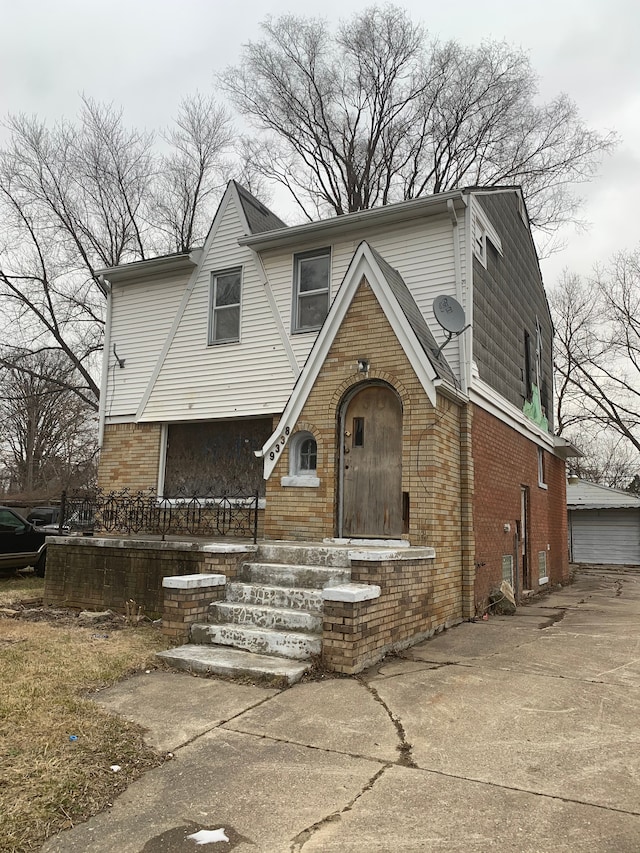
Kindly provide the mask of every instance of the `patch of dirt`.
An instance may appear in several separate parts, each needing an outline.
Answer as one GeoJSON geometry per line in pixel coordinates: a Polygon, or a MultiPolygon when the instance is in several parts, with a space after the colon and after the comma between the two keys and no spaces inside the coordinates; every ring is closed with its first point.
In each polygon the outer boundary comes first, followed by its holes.
{"type": "Polygon", "coordinates": [[[45,622],[62,627],[95,628],[102,633],[127,628],[127,621],[123,615],[110,611],[95,613],[71,608],[49,607],[43,605],[41,598],[24,600],[0,608],[0,619],[9,618],[33,622],[45,622]]]}

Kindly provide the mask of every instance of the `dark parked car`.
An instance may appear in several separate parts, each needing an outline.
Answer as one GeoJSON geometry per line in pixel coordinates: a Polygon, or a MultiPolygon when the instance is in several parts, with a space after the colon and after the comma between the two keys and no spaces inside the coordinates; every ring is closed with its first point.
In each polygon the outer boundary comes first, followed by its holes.
{"type": "Polygon", "coordinates": [[[60,515],[60,507],[56,506],[43,506],[32,509],[26,517],[28,521],[37,527],[45,526],[52,527],[58,524],[60,515]]]}
{"type": "Polygon", "coordinates": [[[6,507],[0,507],[0,570],[13,570],[33,566],[36,574],[41,577],[45,575],[46,552],[46,534],[33,525],[13,509],[6,507]]]}

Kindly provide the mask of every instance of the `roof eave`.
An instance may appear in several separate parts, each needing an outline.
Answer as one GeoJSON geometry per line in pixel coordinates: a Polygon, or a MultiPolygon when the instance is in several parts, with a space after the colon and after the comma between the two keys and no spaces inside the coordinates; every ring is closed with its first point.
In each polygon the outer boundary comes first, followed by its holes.
{"type": "Polygon", "coordinates": [[[458,209],[464,209],[467,203],[464,192],[460,190],[448,192],[347,214],[301,225],[288,227],[240,238],[238,244],[261,250],[273,248],[314,239],[330,238],[335,232],[344,236],[345,232],[354,231],[365,227],[374,227],[378,224],[386,225],[412,220],[421,215],[425,217],[448,213],[447,202],[451,199],[458,209]]]}
{"type": "Polygon", "coordinates": [[[95,275],[101,275],[112,284],[124,284],[161,275],[170,275],[178,273],[190,273],[199,262],[203,250],[199,248],[188,252],[164,256],[103,269],[97,270],[95,275]]]}

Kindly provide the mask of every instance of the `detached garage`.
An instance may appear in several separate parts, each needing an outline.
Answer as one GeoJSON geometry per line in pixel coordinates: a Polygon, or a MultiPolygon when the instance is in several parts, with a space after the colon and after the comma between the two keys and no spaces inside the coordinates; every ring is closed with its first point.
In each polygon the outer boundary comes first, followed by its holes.
{"type": "Polygon", "coordinates": [[[567,487],[568,532],[570,561],[579,563],[640,565],[640,498],[623,491],[570,478],[567,487]]]}

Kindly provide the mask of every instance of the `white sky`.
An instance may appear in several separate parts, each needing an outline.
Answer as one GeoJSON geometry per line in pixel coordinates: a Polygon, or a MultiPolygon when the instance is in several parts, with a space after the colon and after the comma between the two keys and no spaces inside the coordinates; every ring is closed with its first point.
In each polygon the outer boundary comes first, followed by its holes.
{"type": "MultiPolygon", "coordinates": [[[[325,0],[319,6],[273,0],[269,3],[250,0],[87,0],[0,0],[0,116],[10,112],[35,113],[50,120],[78,113],[80,93],[124,107],[128,123],[155,130],[170,123],[182,97],[198,90],[208,94],[214,84],[213,72],[238,61],[242,43],[260,37],[259,24],[266,15],[294,11],[298,14],[320,14],[333,21],[372,4],[355,0],[325,0]]],[[[579,190],[586,203],[582,216],[592,224],[585,234],[569,228],[563,235],[567,247],[542,263],[546,284],[551,287],[564,267],[587,275],[595,263],[605,263],[615,251],[637,248],[640,234],[632,202],[640,193],[640,3],[636,0],[538,0],[534,3],[495,0],[421,3],[411,0],[401,3],[415,21],[421,20],[433,35],[476,46],[483,38],[503,39],[528,51],[540,78],[540,92],[546,100],[563,90],[576,101],[588,126],[601,131],[616,129],[622,140],[617,152],[605,161],[598,179],[579,190]]]]}

